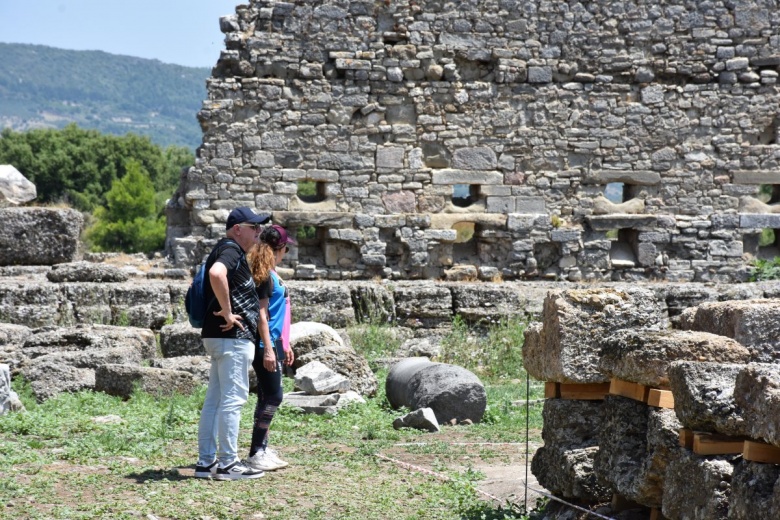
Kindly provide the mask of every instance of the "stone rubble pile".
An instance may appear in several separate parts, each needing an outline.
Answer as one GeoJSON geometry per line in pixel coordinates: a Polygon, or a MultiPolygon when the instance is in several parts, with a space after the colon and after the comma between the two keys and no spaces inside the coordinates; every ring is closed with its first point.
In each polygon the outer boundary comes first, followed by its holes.
{"type": "MultiPolygon", "coordinates": [[[[780,365],[755,362],[757,358],[774,358],[780,351],[780,338],[771,334],[780,315],[780,300],[765,299],[708,303],[685,311],[679,322],[686,330],[669,329],[668,309],[653,294],[604,289],[552,291],[546,299],[541,323],[527,329],[524,349],[525,365],[531,376],[562,388],[585,388],[594,383],[611,383],[599,394],[573,399],[549,396],[544,405],[543,447],[535,454],[531,467],[540,484],[559,496],[585,504],[611,501],[614,508],[621,502],[655,510],[669,520],[770,519],[780,518],[780,465],[740,458],[745,439],[780,447],[780,365]],[[709,454],[683,440],[688,432],[737,443],[737,451],[709,454]],[[674,403],[662,404],[649,398],[649,392],[670,392],[674,403]],[[561,364],[561,358],[575,365],[576,370],[561,364]]],[[[544,518],[566,518],[552,512],[544,518]]]]}

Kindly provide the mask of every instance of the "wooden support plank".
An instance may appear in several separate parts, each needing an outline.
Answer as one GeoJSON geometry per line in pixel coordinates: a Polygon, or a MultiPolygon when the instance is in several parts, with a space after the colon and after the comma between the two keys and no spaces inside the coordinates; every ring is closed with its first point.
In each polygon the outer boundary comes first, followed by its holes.
{"type": "Polygon", "coordinates": [[[642,402],[646,402],[649,388],[644,385],[612,378],[610,384],[610,388],[609,393],[613,395],[617,395],[633,399],[642,402]]]}
{"type": "Polygon", "coordinates": [[[552,382],[545,382],[545,398],[561,398],[560,387],[560,383],[552,382]]]}
{"type": "Polygon", "coordinates": [[[665,520],[666,517],[664,517],[661,511],[661,509],[657,508],[651,508],[649,519],[650,520],[665,520]]]}
{"type": "Polygon", "coordinates": [[[679,442],[682,447],[692,450],[693,448],[694,435],[694,431],[686,428],[681,428],[679,431],[679,442]]]}
{"type": "Polygon", "coordinates": [[[747,440],[744,441],[743,458],[750,461],[763,463],[780,464],[780,448],[761,442],[747,440]]]}
{"type": "Polygon", "coordinates": [[[714,455],[737,454],[742,453],[744,448],[744,439],[737,438],[706,432],[695,432],[693,442],[693,452],[698,455],[714,455]]]}
{"type": "Polygon", "coordinates": [[[666,390],[651,388],[648,392],[647,404],[651,406],[662,408],[673,409],[674,407],[674,398],[672,393],[670,390],[666,390]]]}
{"type": "Polygon", "coordinates": [[[605,396],[609,393],[610,383],[598,383],[576,384],[571,384],[561,383],[559,389],[560,397],[564,399],[591,400],[603,400],[605,396]]]}

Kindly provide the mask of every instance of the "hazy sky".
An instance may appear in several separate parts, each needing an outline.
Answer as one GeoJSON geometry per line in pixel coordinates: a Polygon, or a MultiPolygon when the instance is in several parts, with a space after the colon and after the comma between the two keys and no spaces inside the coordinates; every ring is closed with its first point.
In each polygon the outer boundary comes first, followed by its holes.
{"type": "Polygon", "coordinates": [[[248,4],[248,0],[0,0],[0,43],[29,43],[76,50],[101,50],[109,53],[156,59],[166,63],[203,67],[214,67],[224,44],[224,36],[219,29],[219,16],[235,13],[235,5],[248,4]]]}

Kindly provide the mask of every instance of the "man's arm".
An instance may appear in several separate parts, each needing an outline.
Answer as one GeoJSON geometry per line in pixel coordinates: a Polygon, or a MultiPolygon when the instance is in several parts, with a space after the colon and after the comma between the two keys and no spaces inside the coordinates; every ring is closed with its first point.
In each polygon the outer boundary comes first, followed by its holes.
{"type": "Polygon", "coordinates": [[[209,271],[209,277],[212,289],[220,305],[220,311],[212,313],[216,316],[220,316],[227,322],[219,327],[224,331],[230,330],[234,326],[238,326],[241,330],[245,330],[241,322],[242,317],[238,315],[232,314],[231,304],[227,274],[227,267],[222,263],[216,260],[209,271]]]}

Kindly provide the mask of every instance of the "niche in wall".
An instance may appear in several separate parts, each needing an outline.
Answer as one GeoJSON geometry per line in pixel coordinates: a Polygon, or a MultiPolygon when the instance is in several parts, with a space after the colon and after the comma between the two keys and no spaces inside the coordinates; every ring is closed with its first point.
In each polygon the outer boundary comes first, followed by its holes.
{"type": "Polygon", "coordinates": [[[623,182],[613,182],[606,185],[604,191],[604,195],[608,200],[614,204],[619,204],[624,202],[628,199],[625,198],[626,186],[623,182]]]}
{"type": "Polygon", "coordinates": [[[452,257],[455,264],[479,264],[477,242],[477,225],[473,222],[464,222],[453,223],[452,229],[456,230],[457,234],[456,238],[452,245],[452,257]]]}
{"type": "Polygon", "coordinates": [[[325,266],[325,257],[323,244],[327,233],[327,229],[309,225],[301,225],[296,229],[297,251],[297,264],[312,264],[316,266],[325,266]]]}
{"type": "Polygon", "coordinates": [[[636,245],[638,241],[638,231],[633,229],[625,228],[627,229],[618,229],[607,231],[607,238],[612,241],[609,256],[612,267],[616,269],[623,268],[632,268],[638,265],[636,245]]]}

